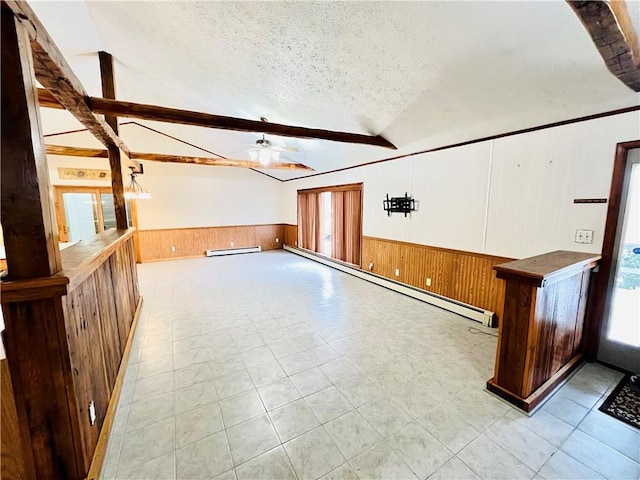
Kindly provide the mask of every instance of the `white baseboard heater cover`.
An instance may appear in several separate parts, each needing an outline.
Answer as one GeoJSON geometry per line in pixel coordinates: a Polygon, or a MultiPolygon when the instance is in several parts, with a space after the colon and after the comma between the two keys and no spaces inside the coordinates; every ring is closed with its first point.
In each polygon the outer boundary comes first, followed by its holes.
{"type": "Polygon", "coordinates": [[[433,305],[452,312],[481,323],[486,326],[492,326],[494,316],[494,312],[489,311],[416,288],[361,269],[355,268],[308,251],[286,245],[283,245],[284,251],[285,250],[357,277],[370,282],[433,305]]]}
{"type": "Polygon", "coordinates": [[[235,248],[226,249],[206,250],[206,256],[208,257],[229,255],[261,252],[261,246],[257,246],[253,247],[249,247],[235,248]]]}

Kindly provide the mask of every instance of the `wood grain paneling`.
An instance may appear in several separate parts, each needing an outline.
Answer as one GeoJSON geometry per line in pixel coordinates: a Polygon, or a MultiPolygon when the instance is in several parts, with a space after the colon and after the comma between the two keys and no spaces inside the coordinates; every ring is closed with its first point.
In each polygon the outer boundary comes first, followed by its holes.
{"type": "Polygon", "coordinates": [[[144,262],[177,258],[204,256],[206,250],[261,246],[263,250],[281,249],[285,235],[285,226],[280,224],[210,227],[145,230],[138,230],[138,246],[140,253],[140,261],[144,262]],[[175,252],[171,248],[175,246],[175,252]]]}
{"type": "Polygon", "coordinates": [[[57,275],[45,279],[23,280],[25,287],[21,289],[18,281],[2,283],[3,291],[10,290],[11,295],[2,295],[2,306],[6,329],[6,348],[21,433],[27,439],[36,474],[30,477],[84,479],[89,469],[110,402],[117,379],[124,348],[128,341],[139,298],[133,241],[133,229],[108,231],[62,251],[63,270],[57,275]],[[90,422],[89,407],[92,402],[95,406],[95,423],[90,422]],[[18,295],[20,291],[36,292],[26,296],[18,295]]]}
{"type": "Polygon", "coordinates": [[[0,213],[3,223],[4,244],[11,277],[21,279],[53,275],[61,269],[61,263],[55,224],[55,215],[48,187],[48,167],[44,149],[37,102],[34,97],[35,87],[34,69],[29,38],[25,29],[27,24],[16,17],[6,8],[3,1],[1,17],[2,21],[1,88],[1,122],[0,149],[2,157],[0,164],[0,213]]]}
{"type": "Polygon", "coordinates": [[[0,453],[0,477],[4,479],[20,480],[21,479],[33,479],[35,475],[31,461],[31,452],[21,434],[20,427],[7,359],[0,359],[0,402],[1,406],[0,421],[1,442],[0,453]]]}
{"type": "Polygon", "coordinates": [[[504,283],[496,279],[493,267],[510,259],[474,253],[371,237],[364,237],[362,249],[362,268],[394,280],[478,307],[498,313],[504,293],[504,283]],[[426,285],[426,278],[431,278],[431,286],[426,285]],[[394,275],[397,268],[400,275],[394,275]],[[368,268],[373,262],[373,269],[368,268]]]}
{"type": "Polygon", "coordinates": [[[65,478],[76,479],[81,477],[74,440],[79,439],[79,420],[75,413],[75,398],[69,362],[69,355],[61,297],[2,304],[5,324],[6,350],[23,438],[29,438],[36,478],[65,478]]]}
{"type": "Polygon", "coordinates": [[[509,262],[495,267],[498,279],[505,280],[506,290],[499,330],[498,348],[494,377],[486,384],[489,389],[527,411],[531,411],[538,404],[579,364],[583,346],[583,328],[591,274],[599,259],[599,255],[574,252],[557,251],[523,260],[509,262]]]}
{"type": "Polygon", "coordinates": [[[298,236],[298,230],[297,225],[286,224],[284,227],[284,244],[291,246],[297,246],[298,236]]]}

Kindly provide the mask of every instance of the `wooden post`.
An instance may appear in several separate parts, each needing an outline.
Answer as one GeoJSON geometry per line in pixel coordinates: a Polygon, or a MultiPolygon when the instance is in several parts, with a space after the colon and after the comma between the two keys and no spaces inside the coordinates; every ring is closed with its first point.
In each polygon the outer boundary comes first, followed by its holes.
{"type": "MultiPolygon", "coordinates": [[[[127,229],[128,223],[126,212],[121,164],[121,156],[120,149],[115,146],[108,146],[107,149],[111,172],[112,188],[116,220],[116,227],[119,229],[127,229]]],[[[115,81],[113,65],[113,57],[107,52],[99,51],[99,57],[101,78],[103,97],[110,99],[115,99],[116,94],[115,89],[115,81]]],[[[105,115],[105,121],[113,130],[118,136],[118,124],[117,117],[113,115],[105,115]]]]}
{"type": "Polygon", "coordinates": [[[2,111],[1,116],[1,212],[8,269],[11,279],[24,279],[49,276],[61,270],[61,264],[54,207],[51,197],[47,162],[42,135],[32,54],[29,37],[20,22],[16,20],[12,12],[2,6],[1,92],[2,111]]]}

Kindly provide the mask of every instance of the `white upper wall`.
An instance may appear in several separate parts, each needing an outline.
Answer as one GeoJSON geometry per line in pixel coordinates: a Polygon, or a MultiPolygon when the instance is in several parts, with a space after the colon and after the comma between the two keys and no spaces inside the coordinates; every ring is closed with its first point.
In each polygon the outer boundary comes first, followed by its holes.
{"type": "Polygon", "coordinates": [[[280,182],[259,173],[242,168],[218,167],[150,162],[143,162],[145,174],[138,178],[142,184],[152,195],[152,199],[137,201],[139,229],[153,229],[281,223],[280,194],[280,182]]]}
{"type": "Polygon", "coordinates": [[[573,204],[573,198],[608,198],[616,143],[640,138],[640,112],[625,114],[522,134],[330,174],[283,183],[284,223],[296,224],[296,193],[298,189],[364,181],[364,206],[363,235],[510,257],[522,258],[560,249],[597,253],[601,251],[607,204],[573,204]],[[418,210],[408,218],[398,213],[388,217],[381,206],[385,195],[402,196],[406,191],[419,202],[418,210]],[[594,229],[594,243],[586,245],[574,243],[575,229],[594,229]]]}

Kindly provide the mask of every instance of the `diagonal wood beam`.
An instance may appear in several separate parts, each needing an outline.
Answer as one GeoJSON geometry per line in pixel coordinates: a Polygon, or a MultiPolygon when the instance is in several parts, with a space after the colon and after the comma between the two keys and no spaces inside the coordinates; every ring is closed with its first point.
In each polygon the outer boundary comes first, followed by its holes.
{"type": "Polygon", "coordinates": [[[566,0],[580,19],[589,33],[608,69],[623,83],[636,92],[640,92],[640,48],[637,35],[635,31],[624,1],[580,0],[566,0]]]}
{"type": "MultiPolygon", "coordinates": [[[[199,157],[152,153],[130,152],[130,156],[131,160],[143,160],[163,162],[217,166],[225,166],[246,168],[263,169],[303,170],[314,171],[310,167],[297,163],[288,163],[276,162],[267,167],[258,162],[242,160],[227,159],[211,157],[199,157]]],[[[56,145],[46,145],[46,150],[47,154],[52,155],[69,156],[91,158],[108,158],[108,150],[56,145]]]]}
{"type": "MultiPolygon", "coordinates": [[[[88,101],[91,110],[95,113],[163,122],[205,127],[218,129],[248,132],[261,132],[288,137],[317,139],[356,144],[361,144],[396,149],[395,145],[380,136],[373,136],[344,132],[340,132],[296,126],[292,126],[237,118],[151,105],[120,101],[94,97],[90,97],[88,101]]],[[[47,90],[39,89],[38,93],[41,106],[52,108],[63,108],[47,90]]]]}
{"type": "Polygon", "coordinates": [[[88,95],[48,33],[26,1],[2,0],[2,8],[9,8],[29,33],[33,54],[35,74],[38,81],[49,90],[53,97],[79,121],[105,146],[115,146],[128,153],[128,148],[107,123],[93,114],[88,105],[88,95]]]}

